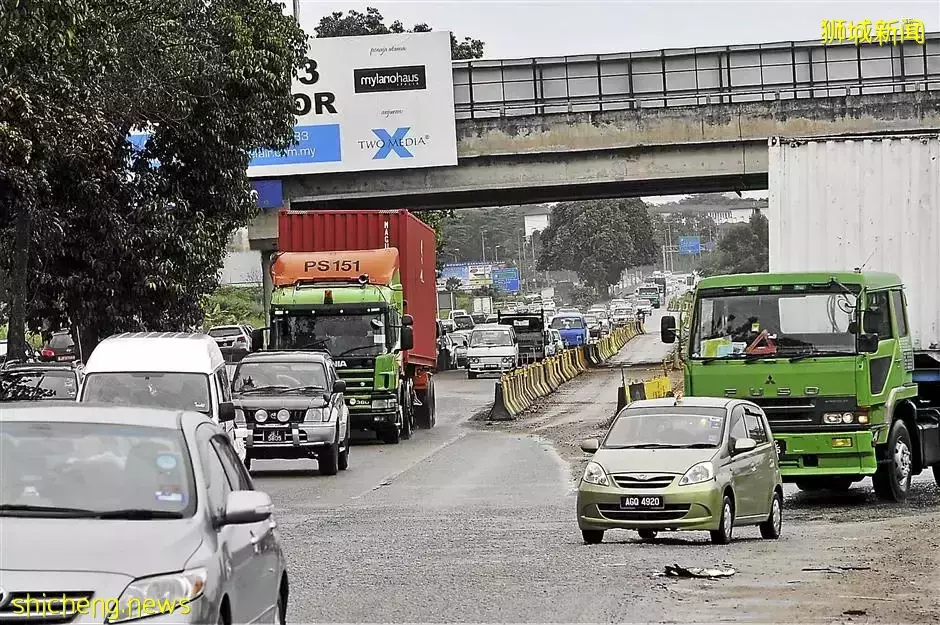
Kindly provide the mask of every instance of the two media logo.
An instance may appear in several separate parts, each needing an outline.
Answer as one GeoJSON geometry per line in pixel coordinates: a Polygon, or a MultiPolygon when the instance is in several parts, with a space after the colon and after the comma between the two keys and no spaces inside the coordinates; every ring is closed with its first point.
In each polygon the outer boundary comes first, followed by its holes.
{"type": "Polygon", "coordinates": [[[415,154],[410,150],[416,147],[427,145],[430,139],[430,134],[410,136],[411,127],[403,127],[390,131],[386,129],[371,129],[376,139],[358,140],[360,149],[376,149],[373,160],[380,160],[385,159],[394,154],[400,158],[413,158],[415,154]]]}

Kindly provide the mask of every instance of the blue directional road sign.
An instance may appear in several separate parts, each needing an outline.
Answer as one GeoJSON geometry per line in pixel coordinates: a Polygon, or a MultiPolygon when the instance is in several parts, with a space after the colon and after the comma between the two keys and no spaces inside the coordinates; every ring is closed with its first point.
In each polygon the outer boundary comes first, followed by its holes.
{"type": "Polygon", "coordinates": [[[679,236],[678,254],[683,255],[689,255],[698,254],[702,252],[701,243],[701,238],[698,236],[679,236]]]}

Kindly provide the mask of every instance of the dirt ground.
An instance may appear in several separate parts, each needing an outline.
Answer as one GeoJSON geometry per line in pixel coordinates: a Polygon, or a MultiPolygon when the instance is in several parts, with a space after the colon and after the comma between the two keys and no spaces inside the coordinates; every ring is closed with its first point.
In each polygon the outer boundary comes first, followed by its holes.
{"type": "MultiPolygon", "coordinates": [[[[762,541],[756,528],[739,528],[734,542],[725,548],[709,545],[707,534],[662,534],[658,540],[643,542],[632,532],[610,531],[603,544],[592,547],[601,556],[625,544],[641,551],[651,569],[675,563],[687,566],[716,566],[724,563],[738,570],[734,577],[718,580],[650,578],[647,593],[634,599],[651,621],[667,622],[940,623],[940,492],[929,472],[916,477],[909,502],[899,506],[876,502],[868,479],[842,495],[803,493],[787,484],[783,535],[779,541],[762,541]],[[833,567],[824,571],[806,570],[833,567]]],[[[616,407],[616,391],[622,379],[639,380],[662,375],[662,364],[637,364],[636,351],[650,352],[652,338],[647,336],[644,343],[631,343],[606,367],[585,372],[516,420],[508,422],[476,421],[474,427],[540,437],[552,443],[561,457],[570,463],[573,490],[589,457],[578,448],[581,440],[602,434],[616,407]]],[[[681,374],[671,372],[675,390],[681,391],[681,374]]],[[[636,575],[650,576],[648,571],[635,571],[636,575]]]]}

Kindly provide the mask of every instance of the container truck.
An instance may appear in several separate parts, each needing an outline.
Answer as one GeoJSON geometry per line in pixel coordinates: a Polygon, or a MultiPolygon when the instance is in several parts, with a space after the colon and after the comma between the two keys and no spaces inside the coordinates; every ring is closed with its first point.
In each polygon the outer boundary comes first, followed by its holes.
{"type": "MultiPolygon", "coordinates": [[[[380,439],[392,444],[411,437],[414,427],[431,428],[437,421],[433,377],[437,363],[436,241],[434,231],[406,210],[389,212],[371,211],[283,211],[279,214],[278,249],[272,268],[274,286],[271,302],[268,350],[326,350],[332,355],[339,377],[346,381],[346,397],[353,429],[374,431],[380,439]]],[[[256,332],[253,343],[261,341],[256,332]]]]}
{"type": "MultiPolygon", "coordinates": [[[[684,368],[686,394],[746,398],[762,406],[771,424],[784,479],[805,490],[842,490],[870,475],[879,499],[902,502],[908,495],[912,477],[929,468],[940,484],[940,186],[940,134],[927,134],[769,140],[769,273],[702,277],[695,290],[684,368]]],[[[666,318],[661,328],[664,342],[675,341],[675,319],[666,318]]]]}

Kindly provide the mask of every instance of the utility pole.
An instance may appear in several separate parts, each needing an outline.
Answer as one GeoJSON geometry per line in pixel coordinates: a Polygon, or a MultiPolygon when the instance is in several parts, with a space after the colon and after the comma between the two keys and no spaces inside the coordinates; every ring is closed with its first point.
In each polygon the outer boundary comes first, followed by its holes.
{"type": "Polygon", "coordinates": [[[481,229],[481,250],[482,260],[485,264],[486,261],[485,250],[485,238],[484,233],[481,229]]]}
{"type": "Polygon", "coordinates": [[[298,23],[300,22],[300,0],[293,0],[293,14],[298,23]]]}

